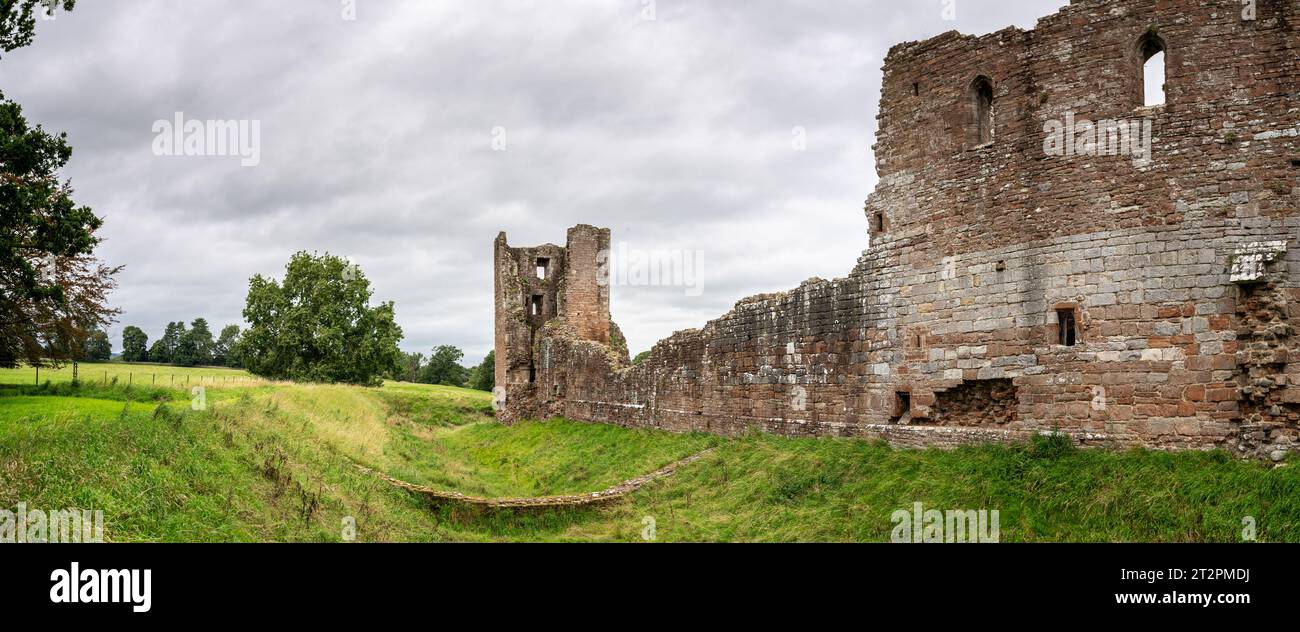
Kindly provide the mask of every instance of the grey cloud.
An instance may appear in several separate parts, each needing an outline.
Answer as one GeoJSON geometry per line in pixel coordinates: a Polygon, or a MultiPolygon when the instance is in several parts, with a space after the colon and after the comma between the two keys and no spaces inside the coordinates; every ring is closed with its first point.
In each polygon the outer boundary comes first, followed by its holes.
{"type": "Polygon", "coordinates": [[[239,321],[248,277],[258,273],[278,276],[294,250],[329,251],[356,259],[374,283],[377,300],[395,300],[409,351],[456,343],[475,362],[491,348],[491,240],[504,229],[514,244],[562,243],[567,226],[586,222],[613,228],[615,240],[638,248],[704,250],[704,294],[689,298],[678,288],[614,287],[613,310],[635,353],[680,328],[699,327],[748,295],[789,289],[808,277],[846,275],[868,240],[860,206],[876,180],[871,154],[882,61],[891,45],[955,29],[978,34],[1013,24],[1026,27],[1065,1],[956,0],[957,21],[941,20],[942,1],[657,1],[657,21],[641,21],[641,1],[358,0],[358,21],[343,21],[338,2],[315,0],[232,3],[226,0],[80,2],[75,12],[41,24],[36,43],[0,60],[0,88],[48,129],[67,132],[76,152],[67,170],[80,200],[106,217],[104,258],[127,267],[113,301],[125,310],[122,324],[139,324],[154,338],[168,321],[205,317],[216,326],[239,321]],[[197,119],[256,119],[262,122],[262,165],[245,169],[232,157],[174,158],[151,155],[152,123],[179,111],[197,119]],[[807,151],[792,151],[791,132],[796,125],[807,130],[807,151]],[[496,126],[507,129],[508,151],[491,151],[496,126]]]}

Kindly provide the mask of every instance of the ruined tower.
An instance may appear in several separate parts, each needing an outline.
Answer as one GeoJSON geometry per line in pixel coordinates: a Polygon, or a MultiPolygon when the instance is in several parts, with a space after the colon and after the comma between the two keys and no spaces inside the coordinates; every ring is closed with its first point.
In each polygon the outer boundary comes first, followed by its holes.
{"type": "Polygon", "coordinates": [[[1081,444],[1191,449],[1218,447],[1276,458],[1300,447],[1300,336],[1292,322],[1300,313],[1300,0],[1261,0],[1248,8],[1234,0],[1075,0],[1028,31],[1013,27],[981,37],[951,33],[895,46],[886,58],[875,152],[879,183],[866,202],[862,256],[845,279],[811,279],[792,291],[746,298],[720,318],[657,343],[647,360],[629,367],[608,328],[608,292],[549,287],[526,270],[539,257],[592,256],[584,245],[517,250],[497,242],[497,379],[512,390],[505,417],[553,415],[632,426],[738,434],[753,428],[788,435],[875,437],[910,446],[950,446],[972,442],[1017,440],[1043,432],[1062,432],[1081,444]],[[1143,95],[1145,65],[1165,59],[1164,104],[1147,106],[1143,95]],[[539,295],[543,317],[529,320],[525,308],[539,295]]]}
{"type": "MultiPolygon", "coordinates": [[[[602,346],[611,345],[611,333],[609,284],[605,278],[610,247],[610,230],[580,224],[569,230],[565,248],[550,244],[533,247],[510,248],[505,232],[499,234],[494,243],[496,384],[503,388],[508,406],[501,412],[504,420],[539,414],[541,404],[549,397],[559,396],[560,392],[553,388],[548,392],[539,389],[539,375],[553,368],[542,350],[546,337],[561,336],[574,341],[587,341],[602,346]]],[[[614,341],[621,341],[621,334],[614,333],[614,341]]]]}

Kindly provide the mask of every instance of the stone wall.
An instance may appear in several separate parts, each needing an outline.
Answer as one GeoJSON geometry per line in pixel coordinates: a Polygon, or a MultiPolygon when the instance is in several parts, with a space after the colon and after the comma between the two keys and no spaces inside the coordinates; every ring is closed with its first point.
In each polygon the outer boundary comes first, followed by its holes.
{"type": "MultiPolygon", "coordinates": [[[[1079,0],[1027,31],[1013,28],[979,38],[951,33],[894,47],[886,60],[876,152],[880,183],[865,204],[870,245],[846,279],[808,281],[793,291],[747,298],[702,329],[680,332],[656,345],[650,359],[631,367],[590,325],[608,321],[608,293],[542,325],[502,340],[503,305],[498,305],[498,383],[508,386],[505,418],[554,415],[635,426],[736,434],[755,428],[788,435],[881,437],[906,446],[1013,440],[1044,431],[1063,431],[1085,444],[1177,448],[1225,447],[1245,453],[1277,455],[1300,443],[1300,353],[1289,322],[1298,306],[1300,164],[1299,1],[1260,0],[1250,21],[1237,0],[1079,0]],[[1142,62],[1153,45],[1167,54],[1166,104],[1142,108],[1142,62]],[[1104,122],[1098,150],[1082,121],[1104,122]],[[521,387],[519,365],[536,367],[527,388],[521,387]],[[980,91],[993,95],[982,109],[980,91]]],[[[504,236],[498,239],[498,302],[502,277],[504,236]]]]}

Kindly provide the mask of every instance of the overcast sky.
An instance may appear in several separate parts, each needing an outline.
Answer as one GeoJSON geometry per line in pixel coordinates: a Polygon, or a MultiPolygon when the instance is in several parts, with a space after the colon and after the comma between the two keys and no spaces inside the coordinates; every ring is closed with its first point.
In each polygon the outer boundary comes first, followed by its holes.
{"type": "Polygon", "coordinates": [[[21,104],[30,121],[67,134],[75,152],[66,172],[78,199],[105,218],[103,259],[127,266],[111,301],[125,312],[111,332],[117,352],[123,325],[138,324],[155,340],[168,321],[206,317],[215,329],[239,322],[249,277],[257,273],[279,277],[293,251],[325,251],[352,258],[371,280],[376,300],[393,300],[408,352],[454,343],[475,363],[492,345],[492,240],[504,229],[513,245],[564,244],[566,227],[582,222],[610,228],[629,251],[701,252],[699,289],[614,285],[611,308],[636,354],[676,330],[702,326],[748,295],[791,289],[808,277],[843,277],[868,243],[863,203],[876,181],[871,153],[883,58],[891,45],[954,30],[980,35],[1013,24],[1027,29],[1066,0],[657,0],[436,0],[239,0],[81,0],[75,11],[38,24],[36,43],[0,59],[0,91],[21,104]],[[155,121],[174,119],[178,111],[187,119],[260,121],[260,163],[243,167],[239,156],[155,156],[155,121]]]}

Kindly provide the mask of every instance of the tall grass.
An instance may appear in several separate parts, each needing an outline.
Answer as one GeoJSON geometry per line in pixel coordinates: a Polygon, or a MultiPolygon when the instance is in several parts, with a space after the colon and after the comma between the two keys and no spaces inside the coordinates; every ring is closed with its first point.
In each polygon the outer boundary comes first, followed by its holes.
{"type": "Polygon", "coordinates": [[[1077,450],[1061,439],[1041,438],[1025,445],[968,447],[953,451],[907,451],[860,440],[787,438],[756,434],[733,440],[556,420],[501,426],[490,416],[490,394],[445,387],[390,384],[381,389],[275,384],[212,390],[206,411],[191,411],[189,391],[86,384],[0,387],[0,505],[104,510],[110,540],[244,541],[248,540],[339,541],[342,519],[356,519],[359,540],[555,540],[640,542],[649,518],[659,541],[889,541],[892,512],[920,503],[931,509],[998,510],[1002,541],[1240,541],[1244,518],[1253,518],[1261,541],[1300,541],[1300,468],[1234,459],[1226,453],[1077,450]],[[712,446],[711,455],[609,507],[540,512],[493,512],[450,505],[432,506],[355,468],[356,461],[411,482],[480,496],[503,497],[566,494],[599,490],[712,446]]]}
{"type": "Polygon", "coordinates": [[[186,397],[186,391],[182,390],[162,387],[140,387],[121,384],[73,383],[69,382],[55,383],[47,382],[37,386],[19,385],[0,385],[0,396],[76,397],[118,401],[177,401],[186,397]]]}
{"type": "Polygon", "coordinates": [[[30,508],[103,510],[106,535],[110,541],[341,541],[344,518],[355,519],[358,540],[438,540],[432,517],[418,501],[368,477],[315,442],[285,437],[257,413],[253,400],[203,412],[192,411],[188,405],[124,402],[82,398],[14,396],[0,398],[0,506],[11,507],[22,501],[30,508]]]}

